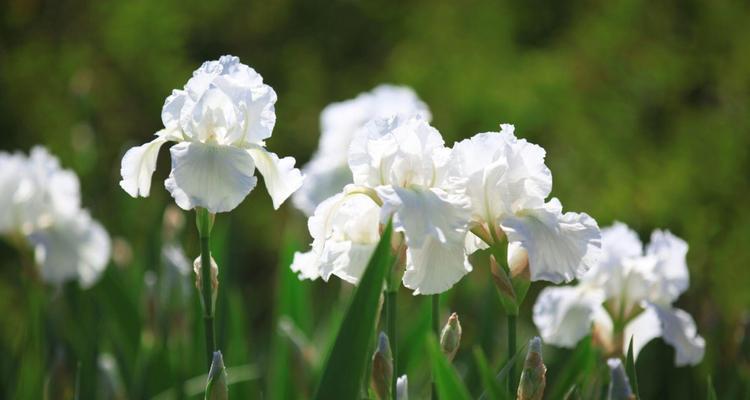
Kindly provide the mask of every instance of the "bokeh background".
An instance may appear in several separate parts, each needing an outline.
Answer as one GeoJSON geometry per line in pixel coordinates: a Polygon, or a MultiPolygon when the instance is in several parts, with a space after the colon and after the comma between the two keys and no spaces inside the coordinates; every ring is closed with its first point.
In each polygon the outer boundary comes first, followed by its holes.
{"type": "MultiPolygon", "coordinates": [[[[676,304],[692,313],[707,343],[705,360],[696,368],[674,368],[672,350],[659,339],[648,345],[637,362],[643,398],[699,398],[705,395],[707,375],[712,375],[720,398],[750,398],[750,194],[750,5],[744,1],[648,0],[585,1],[330,1],[326,2],[147,0],[118,1],[8,0],[0,8],[0,150],[28,150],[37,143],[46,146],[81,177],[84,204],[115,238],[115,257],[103,279],[92,290],[80,291],[75,284],[56,289],[23,279],[24,253],[0,243],[0,366],[0,398],[39,398],[43,387],[55,387],[54,395],[66,399],[77,383],[82,393],[103,398],[146,398],[186,394],[172,387],[203,372],[201,331],[193,317],[199,308],[188,276],[169,274],[161,250],[167,241],[179,242],[191,259],[199,254],[192,214],[185,213],[184,229],[179,229],[179,213],[166,214],[177,236],[164,232],[164,208],[173,203],[161,183],[168,173],[169,157],[162,151],[150,198],[133,200],[118,187],[120,158],[128,147],[145,142],[161,126],[160,109],[167,94],[181,86],[202,61],[231,53],[255,68],[278,93],[277,124],[268,148],[306,163],[318,143],[318,115],[324,106],[387,82],[412,86],[433,111],[433,123],[450,143],[508,122],[515,124],[517,134],[543,146],[554,177],[553,192],[570,211],[586,211],[605,226],[618,219],[636,229],[645,241],[653,228],[666,228],[688,241],[691,287],[676,304]]],[[[214,242],[223,284],[219,304],[219,335],[228,365],[238,367],[233,393],[239,398],[304,398],[314,386],[316,370],[351,288],[338,282],[298,282],[288,270],[290,252],[308,245],[304,217],[288,204],[275,213],[266,192],[257,189],[230,215],[219,215],[214,242]]],[[[504,358],[504,316],[484,270],[477,269],[443,298],[443,312],[458,311],[464,326],[464,348],[455,362],[476,395],[479,389],[470,348],[480,345],[494,361],[504,358]]],[[[414,391],[419,392],[420,349],[402,356],[414,391]]],[[[570,353],[546,347],[550,385],[570,353]]],[[[528,315],[540,285],[534,284],[521,323],[521,341],[536,333],[528,315]]],[[[428,299],[402,292],[403,315],[426,309],[428,299]]],[[[428,324],[427,318],[407,318],[402,327],[402,349],[409,347],[410,332],[428,324]]]]}

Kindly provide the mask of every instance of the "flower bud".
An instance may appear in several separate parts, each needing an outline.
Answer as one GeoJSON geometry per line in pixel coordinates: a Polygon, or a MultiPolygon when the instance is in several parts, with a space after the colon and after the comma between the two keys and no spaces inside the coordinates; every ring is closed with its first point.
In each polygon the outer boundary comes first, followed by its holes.
{"type": "MultiPolygon", "coordinates": [[[[211,314],[213,314],[215,306],[218,290],[218,267],[212,256],[211,258],[211,295],[212,303],[210,306],[211,314]]],[[[200,256],[195,259],[193,265],[193,269],[196,276],[196,282],[195,280],[196,287],[201,295],[200,298],[205,311],[206,306],[203,302],[202,270],[201,259],[200,256]]]]}
{"type": "Polygon", "coordinates": [[[620,359],[616,358],[611,358],[606,361],[610,369],[610,381],[607,400],[635,400],[636,398],[632,392],[629,381],[624,368],[620,359]]]}
{"type": "Polygon", "coordinates": [[[205,399],[210,400],[228,400],[228,392],[226,378],[226,372],[222,355],[220,351],[213,352],[213,359],[210,367],[206,389],[205,399]]]}
{"type": "Polygon", "coordinates": [[[379,399],[387,399],[389,395],[391,387],[391,383],[393,375],[393,360],[388,337],[384,332],[380,332],[377,348],[372,358],[371,381],[371,385],[376,394],[379,399]]]}
{"type": "Polygon", "coordinates": [[[440,346],[442,351],[450,362],[453,360],[460,344],[461,339],[462,329],[457,315],[454,311],[450,316],[447,323],[442,330],[440,340],[440,346]]]}
{"type": "Polygon", "coordinates": [[[541,347],[541,338],[535,337],[529,341],[529,349],[525,361],[517,393],[517,400],[542,400],[546,383],[546,367],[543,362],[541,347]]]}
{"type": "Polygon", "coordinates": [[[397,378],[397,387],[396,400],[408,400],[408,382],[407,375],[403,375],[397,378]]]}

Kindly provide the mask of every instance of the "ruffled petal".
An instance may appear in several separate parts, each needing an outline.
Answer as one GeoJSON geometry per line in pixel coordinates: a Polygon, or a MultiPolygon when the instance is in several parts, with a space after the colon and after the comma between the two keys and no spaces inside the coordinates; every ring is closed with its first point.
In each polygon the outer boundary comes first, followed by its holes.
{"type": "Polygon", "coordinates": [[[81,286],[85,288],[90,287],[96,282],[109,261],[111,245],[109,236],[102,226],[91,218],[87,211],[83,210],[73,218],[59,220],[47,228],[38,230],[28,237],[34,248],[35,259],[44,280],[53,284],[60,284],[69,280],[78,280],[81,286]]]}
{"type": "Polygon", "coordinates": [[[303,177],[300,171],[294,167],[295,161],[294,157],[285,157],[281,159],[274,153],[270,152],[259,146],[253,146],[248,149],[249,153],[255,161],[255,164],[262,175],[268,192],[272,199],[274,208],[278,209],[284,201],[298,189],[300,188],[303,182],[303,177]]]}
{"type": "Polygon", "coordinates": [[[635,358],[645,345],[653,339],[661,336],[665,342],[671,345],[675,350],[675,366],[697,365],[703,358],[705,351],[705,340],[697,332],[696,324],[691,316],[683,310],[669,307],[664,307],[649,303],[643,312],[629,323],[625,328],[625,352],[630,337],[633,337],[633,353],[635,358]]]}
{"type": "Polygon", "coordinates": [[[655,264],[653,268],[653,274],[657,277],[660,284],[659,289],[651,300],[661,304],[670,304],[676,300],[689,286],[689,274],[686,259],[688,248],[688,244],[668,231],[655,230],[652,234],[650,242],[647,247],[646,252],[647,257],[651,257],[655,258],[655,264]]]}
{"type": "Polygon", "coordinates": [[[202,206],[212,213],[227,212],[237,207],[256,185],[258,179],[253,175],[255,167],[253,157],[244,149],[227,146],[209,145],[196,142],[184,142],[173,146],[170,150],[172,158],[172,170],[168,178],[165,182],[165,186],[180,207],[187,210],[202,206]]]}
{"type": "Polygon", "coordinates": [[[509,242],[519,242],[528,253],[530,273],[532,281],[543,280],[558,283],[579,277],[596,264],[601,250],[601,238],[597,222],[585,213],[562,213],[562,207],[559,201],[554,198],[541,208],[526,210],[523,214],[503,219],[500,224],[507,236],[509,242]]]}
{"type": "Polygon", "coordinates": [[[450,236],[460,235],[462,245],[469,218],[468,203],[465,197],[458,195],[450,194],[438,189],[425,190],[415,189],[408,189],[397,187],[386,186],[376,189],[384,203],[381,213],[381,221],[386,221],[393,213],[394,230],[404,232],[406,237],[408,246],[412,248],[420,248],[429,236],[435,239],[440,243],[446,243],[450,236]]]}
{"type": "Polygon", "coordinates": [[[544,342],[562,347],[572,348],[583,338],[592,333],[592,324],[604,298],[603,294],[599,291],[584,290],[578,287],[546,287],[539,295],[533,309],[533,320],[544,342]]]}
{"type": "Polygon", "coordinates": [[[309,216],[313,214],[317,206],[324,200],[342,191],[346,185],[352,182],[352,177],[351,172],[346,164],[338,166],[319,165],[323,163],[315,162],[311,162],[306,165],[302,172],[304,177],[304,182],[300,189],[293,194],[292,199],[295,206],[309,216]]]}
{"type": "Polygon", "coordinates": [[[122,179],[119,183],[122,188],[132,197],[147,197],[150,193],[151,181],[154,170],[155,171],[158,153],[162,145],[167,142],[167,138],[157,132],[157,138],[145,144],[131,148],[124,154],[121,164],[121,173],[122,179]]]}
{"type": "Polygon", "coordinates": [[[320,275],[319,268],[320,270],[320,257],[313,250],[306,252],[295,252],[293,261],[290,267],[293,272],[297,273],[300,280],[316,280],[320,275]]]}
{"type": "Polygon", "coordinates": [[[416,248],[410,245],[407,250],[406,270],[403,277],[403,285],[415,291],[414,295],[427,295],[441,293],[449,289],[465,275],[473,269],[464,251],[464,236],[454,233],[450,233],[443,243],[433,236],[426,236],[421,246],[416,248]]]}
{"type": "Polygon", "coordinates": [[[350,194],[340,193],[320,203],[314,214],[308,221],[308,228],[313,239],[312,252],[317,258],[317,264],[321,278],[327,281],[333,274],[348,282],[356,284],[361,276],[380,238],[379,229],[379,207],[367,196],[360,194],[350,194]]]}

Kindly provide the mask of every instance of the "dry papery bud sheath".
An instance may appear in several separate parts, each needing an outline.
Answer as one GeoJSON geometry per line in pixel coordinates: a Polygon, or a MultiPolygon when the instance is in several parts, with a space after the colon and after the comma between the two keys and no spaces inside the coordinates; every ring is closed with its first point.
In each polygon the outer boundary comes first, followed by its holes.
{"type": "MultiPolygon", "coordinates": [[[[218,266],[212,256],[211,258],[211,292],[212,304],[210,305],[211,313],[212,315],[215,306],[218,289],[219,282],[218,281],[218,266]]],[[[202,271],[201,258],[200,256],[195,259],[193,265],[193,269],[196,276],[196,282],[195,280],[196,287],[201,295],[200,297],[201,299],[202,305],[205,309],[206,305],[203,302],[203,296],[202,275],[202,271]]]]}
{"type": "Polygon", "coordinates": [[[529,349],[525,361],[517,393],[517,400],[542,400],[546,383],[546,367],[543,362],[541,347],[542,343],[540,337],[534,337],[529,342],[529,349]]]}
{"type": "Polygon", "coordinates": [[[442,330],[440,340],[440,346],[442,351],[449,360],[452,361],[456,354],[460,345],[462,330],[458,316],[456,313],[452,313],[449,318],[448,321],[442,330]]]}
{"type": "Polygon", "coordinates": [[[393,360],[388,337],[384,332],[380,332],[378,340],[378,345],[372,359],[371,380],[371,385],[378,399],[387,399],[391,389],[391,385],[393,374],[393,360]]]}
{"type": "Polygon", "coordinates": [[[630,384],[621,360],[617,358],[611,358],[606,361],[610,369],[610,381],[607,400],[635,400],[636,398],[631,389],[630,384]]]}

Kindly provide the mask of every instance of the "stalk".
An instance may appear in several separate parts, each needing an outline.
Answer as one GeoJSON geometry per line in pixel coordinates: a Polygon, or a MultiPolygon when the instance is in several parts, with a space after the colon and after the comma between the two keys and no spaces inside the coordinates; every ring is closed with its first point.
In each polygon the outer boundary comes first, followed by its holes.
{"type": "MultiPolygon", "coordinates": [[[[511,359],[516,353],[516,322],[517,316],[513,315],[507,315],[508,345],[508,355],[511,359]]],[[[509,367],[508,384],[508,391],[512,398],[515,391],[515,363],[512,362],[509,367]]]]}
{"type": "MultiPolygon", "coordinates": [[[[440,340],[440,332],[439,309],[439,305],[440,301],[439,294],[435,294],[430,296],[432,305],[432,328],[435,335],[438,340],[440,340]]],[[[431,398],[434,400],[438,400],[436,383],[434,378],[434,374],[432,374],[431,379],[431,398]]]]}
{"type": "Polygon", "coordinates": [[[197,224],[200,236],[201,260],[201,282],[202,286],[200,291],[202,296],[204,325],[206,349],[206,356],[207,368],[209,370],[213,359],[213,353],[216,349],[215,339],[214,312],[213,307],[211,269],[210,240],[211,223],[209,214],[207,210],[201,208],[196,210],[197,224]]]}

